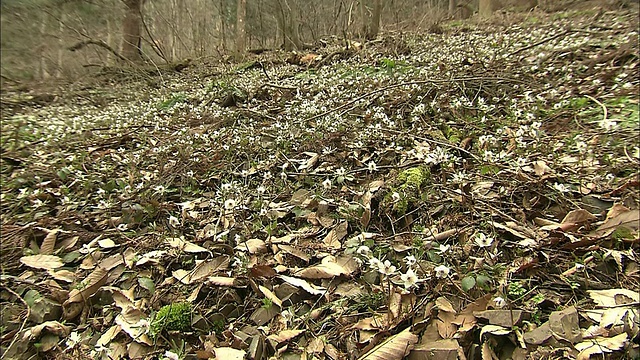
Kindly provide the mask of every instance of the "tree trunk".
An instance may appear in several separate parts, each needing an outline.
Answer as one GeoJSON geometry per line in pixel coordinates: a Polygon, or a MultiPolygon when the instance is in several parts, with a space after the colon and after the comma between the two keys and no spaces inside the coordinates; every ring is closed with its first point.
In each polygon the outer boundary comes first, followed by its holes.
{"type": "Polygon", "coordinates": [[[134,62],[138,62],[142,59],[141,44],[141,26],[142,22],[141,13],[143,0],[124,0],[126,7],[126,11],[123,23],[123,31],[122,54],[127,60],[134,62]]]}
{"type": "Polygon", "coordinates": [[[491,17],[493,10],[493,1],[491,0],[479,0],[479,10],[478,10],[480,18],[487,18],[491,17]]]}
{"type": "Polygon", "coordinates": [[[279,26],[281,27],[282,34],[284,38],[284,49],[288,51],[295,49],[302,49],[302,43],[300,39],[298,26],[299,24],[299,15],[296,4],[290,6],[287,0],[278,0],[279,9],[279,13],[277,21],[279,26]]]}
{"type": "Polygon", "coordinates": [[[376,38],[378,34],[380,25],[380,21],[382,9],[382,0],[373,0],[373,11],[369,28],[368,26],[368,31],[366,35],[367,40],[372,40],[376,38]]]}
{"type": "Polygon", "coordinates": [[[39,48],[39,78],[44,80],[51,76],[47,70],[46,51],[45,39],[48,33],[47,32],[48,15],[44,11],[42,21],[40,25],[40,39],[42,39],[42,43],[39,48]]]}
{"type": "Polygon", "coordinates": [[[448,5],[448,14],[449,16],[453,16],[455,15],[456,7],[456,0],[449,0],[448,5]]]}
{"type": "Polygon", "coordinates": [[[245,29],[246,9],[246,0],[237,0],[237,8],[236,31],[236,55],[240,57],[244,54],[246,46],[246,33],[245,29]]]}

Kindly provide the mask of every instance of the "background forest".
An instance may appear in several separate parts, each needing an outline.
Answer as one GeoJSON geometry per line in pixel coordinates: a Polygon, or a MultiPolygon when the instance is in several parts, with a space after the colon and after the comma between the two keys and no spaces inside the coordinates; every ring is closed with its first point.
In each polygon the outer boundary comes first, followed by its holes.
{"type": "MultiPolygon", "coordinates": [[[[314,47],[333,38],[361,40],[376,38],[381,23],[386,31],[403,32],[425,30],[446,19],[466,19],[478,9],[485,16],[501,9],[528,11],[537,5],[536,0],[471,1],[439,0],[366,0],[362,1],[346,0],[307,1],[295,0],[196,0],[188,1],[166,0],[113,0],[97,1],[3,0],[1,4],[2,34],[2,76],[11,79],[41,79],[77,76],[85,72],[83,68],[114,64],[119,58],[110,49],[132,60],[137,60],[137,52],[128,49],[132,46],[137,46],[136,37],[141,36],[140,57],[158,64],[209,57],[219,59],[232,53],[282,48],[288,50],[314,47]]],[[[571,8],[582,1],[555,1],[538,5],[549,10],[571,8]]]]}

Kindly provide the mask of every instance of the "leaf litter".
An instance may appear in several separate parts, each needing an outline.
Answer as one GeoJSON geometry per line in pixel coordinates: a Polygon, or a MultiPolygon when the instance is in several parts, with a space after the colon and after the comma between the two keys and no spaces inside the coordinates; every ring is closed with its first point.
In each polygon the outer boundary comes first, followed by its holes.
{"type": "MultiPolygon", "coordinates": [[[[111,75],[97,74],[93,83],[73,83],[51,105],[2,110],[2,358],[169,358],[330,359],[533,358],[538,357],[587,359],[592,355],[637,357],[639,285],[637,260],[639,219],[638,36],[636,15],[621,10],[604,12],[597,21],[583,13],[537,14],[539,22],[526,25],[500,20],[479,26],[471,22],[447,27],[444,34],[385,35],[385,43],[404,42],[408,51],[400,55],[374,42],[325,61],[309,55],[303,64],[292,63],[283,52],[274,51],[249,59],[263,66],[204,62],[179,74],[163,74],[162,89],[152,89],[138,79],[125,79],[109,102],[75,103],[78,95],[91,99],[111,75]],[[174,331],[156,320],[162,307],[188,303],[192,312],[170,314],[188,321],[187,331],[174,331]],[[247,94],[230,107],[223,102],[230,92],[247,94]]],[[[338,42],[317,52],[340,50],[338,42]]]]}

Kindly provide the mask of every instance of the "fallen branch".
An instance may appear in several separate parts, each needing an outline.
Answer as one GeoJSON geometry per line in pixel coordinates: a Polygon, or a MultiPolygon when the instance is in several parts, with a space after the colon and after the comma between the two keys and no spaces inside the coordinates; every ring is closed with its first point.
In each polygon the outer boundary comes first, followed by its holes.
{"type": "Polygon", "coordinates": [[[90,39],[88,40],[82,41],[68,48],[68,50],[73,52],[74,51],[81,49],[86,46],[89,45],[95,45],[106,49],[109,51],[121,60],[126,61],[128,60],[111,47],[108,44],[101,40],[96,40],[90,39]]]}

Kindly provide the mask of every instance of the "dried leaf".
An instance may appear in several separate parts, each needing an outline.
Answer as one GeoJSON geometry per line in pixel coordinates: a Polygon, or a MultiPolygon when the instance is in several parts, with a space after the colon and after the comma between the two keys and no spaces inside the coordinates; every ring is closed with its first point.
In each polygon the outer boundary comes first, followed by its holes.
{"type": "Polygon", "coordinates": [[[107,279],[108,273],[106,270],[98,266],[83,282],[83,286],[79,289],[74,289],[69,293],[69,297],[63,305],[67,306],[72,303],[78,303],[83,302],[97,292],[97,290],[105,284],[107,279]]]}
{"type": "Polygon", "coordinates": [[[240,350],[229,347],[218,347],[211,349],[215,355],[214,360],[243,360],[245,356],[246,352],[244,350],[240,350]]]}
{"type": "Polygon", "coordinates": [[[617,350],[623,349],[628,341],[628,337],[627,333],[622,333],[610,338],[602,337],[598,337],[594,339],[575,344],[575,348],[580,351],[580,352],[576,358],[578,360],[586,360],[590,359],[591,355],[600,354],[607,354],[617,350]]]}
{"type": "Polygon", "coordinates": [[[296,287],[301,288],[307,292],[312,295],[321,295],[325,293],[327,289],[320,287],[318,287],[309,283],[305,280],[293,277],[283,275],[278,276],[286,282],[296,287]]]}
{"type": "Polygon", "coordinates": [[[285,330],[281,331],[277,334],[273,334],[268,336],[267,339],[273,343],[274,347],[274,348],[281,343],[292,339],[306,331],[303,329],[301,330],[285,330]]]}
{"type": "Polygon", "coordinates": [[[43,241],[41,246],[40,247],[40,254],[45,255],[52,255],[54,252],[55,245],[57,240],[57,236],[60,231],[60,229],[56,229],[54,230],[50,230],[43,241]]]}
{"type": "Polygon", "coordinates": [[[181,250],[188,253],[193,253],[208,252],[208,250],[202,247],[191,242],[185,240],[181,237],[182,238],[168,238],[167,241],[168,244],[173,247],[181,250]]]}
{"type": "Polygon", "coordinates": [[[418,340],[418,336],[410,332],[410,328],[408,328],[395,335],[390,337],[359,358],[361,360],[387,360],[402,359],[409,354],[409,353],[414,347],[418,340]]]}
{"type": "Polygon", "coordinates": [[[64,266],[62,259],[57,256],[52,255],[48,255],[38,254],[39,255],[24,256],[20,258],[20,262],[25,265],[32,268],[48,270],[59,268],[64,266]]]}

